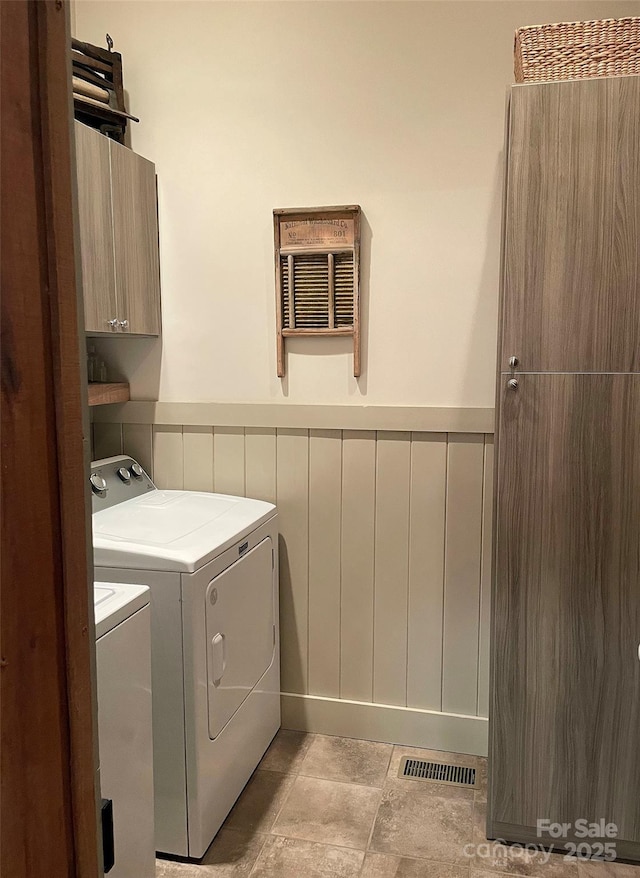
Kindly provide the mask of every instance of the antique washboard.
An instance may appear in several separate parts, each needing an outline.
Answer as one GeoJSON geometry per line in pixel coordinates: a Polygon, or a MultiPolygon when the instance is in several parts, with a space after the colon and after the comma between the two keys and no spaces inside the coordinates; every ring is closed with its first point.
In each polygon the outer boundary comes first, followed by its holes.
{"type": "Polygon", "coordinates": [[[348,206],[274,210],[277,336],[277,375],[282,378],[285,373],[285,339],[290,337],[353,336],[354,376],[360,377],[360,318],[359,295],[360,206],[348,206]]]}

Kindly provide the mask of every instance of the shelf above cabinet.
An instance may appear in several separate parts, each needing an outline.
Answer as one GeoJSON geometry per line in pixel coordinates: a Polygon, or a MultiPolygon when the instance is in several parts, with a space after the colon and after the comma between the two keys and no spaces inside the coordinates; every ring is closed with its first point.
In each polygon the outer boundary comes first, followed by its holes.
{"type": "Polygon", "coordinates": [[[89,406],[93,406],[125,402],[129,401],[130,397],[130,388],[128,383],[88,383],[88,402],[89,406]]]}

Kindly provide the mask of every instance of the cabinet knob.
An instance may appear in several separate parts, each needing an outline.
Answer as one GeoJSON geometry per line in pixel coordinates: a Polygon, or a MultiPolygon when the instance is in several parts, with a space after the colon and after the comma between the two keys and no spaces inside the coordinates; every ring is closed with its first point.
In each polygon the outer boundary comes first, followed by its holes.
{"type": "Polygon", "coordinates": [[[519,384],[517,379],[514,378],[507,381],[507,388],[515,392],[518,388],[518,384],[519,384]]]}
{"type": "Polygon", "coordinates": [[[119,325],[122,330],[126,330],[127,329],[129,324],[127,319],[120,321],[119,320],[119,325]]]}
{"type": "Polygon", "coordinates": [[[118,322],[117,318],[113,318],[113,319],[107,321],[108,325],[113,329],[117,328],[118,324],[118,322]]]}
{"type": "Polygon", "coordinates": [[[508,364],[511,369],[516,368],[519,362],[518,358],[515,356],[511,356],[509,359],[508,364]]]}

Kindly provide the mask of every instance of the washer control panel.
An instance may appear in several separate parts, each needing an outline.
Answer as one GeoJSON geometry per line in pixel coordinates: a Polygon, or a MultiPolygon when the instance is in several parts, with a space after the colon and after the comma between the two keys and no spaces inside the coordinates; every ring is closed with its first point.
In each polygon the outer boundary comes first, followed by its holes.
{"type": "Polygon", "coordinates": [[[92,512],[105,509],[146,493],[155,489],[155,485],[144,469],[137,461],[126,455],[121,455],[96,461],[91,463],[90,483],[92,495],[92,512]]]}

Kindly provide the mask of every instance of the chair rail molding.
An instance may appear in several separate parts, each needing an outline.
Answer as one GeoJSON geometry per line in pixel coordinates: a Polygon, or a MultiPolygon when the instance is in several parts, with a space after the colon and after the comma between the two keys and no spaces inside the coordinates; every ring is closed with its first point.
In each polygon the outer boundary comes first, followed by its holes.
{"type": "Polygon", "coordinates": [[[298,428],[316,429],[391,430],[430,432],[463,432],[492,433],[494,428],[494,407],[443,407],[421,406],[346,405],[302,405],[290,403],[130,401],[95,413],[95,422],[114,422],[134,424],[195,425],[211,425],[231,427],[298,428]]]}

